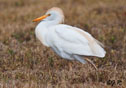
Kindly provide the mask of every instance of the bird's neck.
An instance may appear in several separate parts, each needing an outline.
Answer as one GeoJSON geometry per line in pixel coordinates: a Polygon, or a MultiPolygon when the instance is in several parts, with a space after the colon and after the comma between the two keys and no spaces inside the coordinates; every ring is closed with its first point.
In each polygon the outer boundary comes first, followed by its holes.
{"type": "Polygon", "coordinates": [[[56,22],[50,21],[43,21],[41,22],[37,25],[37,26],[35,30],[36,37],[45,45],[48,46],[48,44],[46,42],[46,36],[49,31],[49,27],[59,24],[55,21],[56,22]]]}
{"type": "Polygon", "coordinates": [[[44,27],[50,27],[56,25],[58,25],[60,22],[57,20],[53,20],[51,21],[42,21],[41,24],[44,25],[46,26],[44,27]]]}

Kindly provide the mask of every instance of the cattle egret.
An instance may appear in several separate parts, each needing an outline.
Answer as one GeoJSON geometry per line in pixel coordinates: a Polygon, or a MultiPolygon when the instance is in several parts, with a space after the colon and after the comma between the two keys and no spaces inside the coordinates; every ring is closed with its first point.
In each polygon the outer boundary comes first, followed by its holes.
{"type": "Polygon", "coordinates": [[[87,32],[82,30],[82,29],[68,25],[64,24],[60,24],[64,21],[64,16],[63,12],[60,8],[54,7],[50,9],[49,9],[44,16],[42,16],[33,20],[34,22],[39,21],[41,21],[37,26],[35,29],[35,32],[36,36],[41,42],[44,45],[51,48],[51,49],[61,57],[65,59],[72,60],[76,60],[84,64],[87,62],[88,62],[96,68],[96,66],[89,59],[85,57],[88,56],[94,56],[102,58],[104,57],[106,53],[104,49],[102,47],[104,46],[99,41],[92,37],[92,35],[87,32]]]}

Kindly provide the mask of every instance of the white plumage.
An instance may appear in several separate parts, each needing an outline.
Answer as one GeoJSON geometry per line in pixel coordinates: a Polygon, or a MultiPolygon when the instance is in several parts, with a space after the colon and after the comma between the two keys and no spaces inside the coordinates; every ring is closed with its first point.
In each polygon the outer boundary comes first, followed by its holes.
{"type": "Polygon", "coordinates": [[[102,43],[101,43],[95,39],[87,32],[86,32],[79,28],[71,26],[64,24],[59,24],[62,23],[64,21],[64,17],[63,13],[61,9],[56,7],[54,7],[47,11],[46,15],[43,16],[32,21],[37,21],[41,20],[41,21],[37,26],[35,30],[35,33],[38,39],[46,46],[52,48],[53,52],[54,51],[60,56],[65,59],[73,60],[77,60],[81,62],[81,63],[85,63],[85,60],[81,57],[85,56],[89,56],[104,57],[106,53],[104,49],[102,47],[102,43]]]}

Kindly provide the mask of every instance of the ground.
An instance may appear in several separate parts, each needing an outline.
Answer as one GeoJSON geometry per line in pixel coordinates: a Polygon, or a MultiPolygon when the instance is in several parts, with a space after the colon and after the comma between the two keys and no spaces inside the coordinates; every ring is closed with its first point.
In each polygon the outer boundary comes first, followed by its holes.
{"type": "Polygon", "coordinates": [[[126,88],[126,0],[0,0],[0,88],[126,88]],[[52,50],[42,45],[39,40],[35,38],[34,29],[38,23],[32,22],[33,19],[42,15],[49,9],[54,6],[62,8],[64,12],[65,18],[65,24],[74,26],[79,27],[90,33],[94,37],[105,45],[105,49],[107,53],[104,58],[90,57],[91,60],[95,63],[99,70],[97,71],[94,70],[91,65],[87,64],[82,64],[76,61],[70,61],[62,59],[55,54],[52,50]]]}

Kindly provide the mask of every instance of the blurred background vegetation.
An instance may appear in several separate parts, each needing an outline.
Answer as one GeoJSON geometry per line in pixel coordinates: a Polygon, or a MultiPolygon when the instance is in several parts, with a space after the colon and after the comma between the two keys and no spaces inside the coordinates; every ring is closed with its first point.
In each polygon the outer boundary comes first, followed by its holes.
{"type": "Polygon", "coordinates": [[[109,88],[113,87],[114,88],[126,88],[126,0],[0,0],[0,88],[109,88]],[[95,57],[91,58],[95,63],[100,71],[96,72],[88,63],[84,65],[76,61],[70,61],[62,59],[59,57],[48,48],[44,47],[40,42],[40,41],[36,39],[34,32],[35,27],[39,23],[33,23],[32,21],[33,19],[42,15],[52,7],[59,7],[64,10],[65,18],[65,24],[79,27],[90,33],[97,39],[102,42],[105,46],[107,53],[105,58],[101,59],[95,57]],[[70,69],[69,64],[71,64],[71,68],[70,69]]]}

